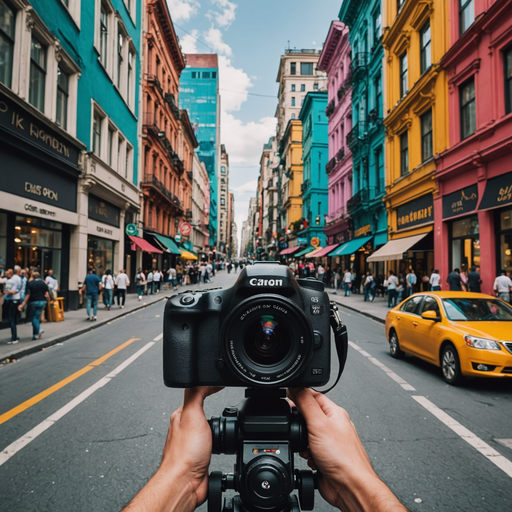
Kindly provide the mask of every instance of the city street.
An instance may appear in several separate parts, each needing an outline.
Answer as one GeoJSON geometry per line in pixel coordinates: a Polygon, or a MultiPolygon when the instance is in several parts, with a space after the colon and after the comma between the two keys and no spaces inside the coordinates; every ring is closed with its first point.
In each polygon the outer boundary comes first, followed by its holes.
{"type": "MultiPolygon", "coordinates": [[[[0,368],[0,511],[16,512],[39,511],[120,511],[149,479],[158,467],[171,413],[181,404],[183,391],[165,388],[162,378],[162,319],[164,302],[159,302],[62,343],[0,368]]],[[[377,473],[410,511],[474,511],[504,512],[512,510],[512,380],[489,381],[472,380],[459,387],[450,387],[443,381],[440,370],[411,357],[398,361],[390,358],[383,324],[340,306],[340,316],[349,328],[350,350],[345,372],[339,384],[328,396],[349,412],[377,473]]],[[[238,403],[243,397],[243,389],[227,389],[207,399],[205,409],[207,417],[220,414],[224,406],[238,403]]],[[[232,471],[234,456],[212,457],[211,470],[232,471]]],[[[219,271],[211,286],[231,287],[237,275],[219,271]]],[[[315,511],[332,510],[317,494],[315,511]]],[[[334,354],[332,375],[337,374],[334,354]]],[[[298,466],[305,468],[303,461],[297,456],[298,466]]]]}

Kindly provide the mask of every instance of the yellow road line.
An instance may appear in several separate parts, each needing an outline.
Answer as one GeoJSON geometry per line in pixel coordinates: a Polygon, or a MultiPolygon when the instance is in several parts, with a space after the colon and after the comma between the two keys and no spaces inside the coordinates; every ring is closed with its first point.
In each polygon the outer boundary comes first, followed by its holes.
{"type": "Polygon", "coordinates": [[[53,393],[57,391],[94,368],[100,365],[112,356],[122,350],[135,341],[141,340],[139,338],[132,338],[100,358],[92,362],[85,367],[57,383],[7,412],[1,415],[0,416],[0,425],[34,405],[53,393]]]}

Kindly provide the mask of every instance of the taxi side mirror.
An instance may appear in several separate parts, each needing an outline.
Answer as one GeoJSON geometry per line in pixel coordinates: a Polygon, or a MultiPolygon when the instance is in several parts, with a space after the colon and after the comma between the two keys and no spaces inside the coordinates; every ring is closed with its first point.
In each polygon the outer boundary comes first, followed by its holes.
{"type": "Polygon", "coordinates": [[[431,310],[427,311],[424,311],[421,316],[422,316],[423,319],[432,321],[436,322],[440,322],[441,321],[441,317],[439,317],[435,311],[431,310]]]}

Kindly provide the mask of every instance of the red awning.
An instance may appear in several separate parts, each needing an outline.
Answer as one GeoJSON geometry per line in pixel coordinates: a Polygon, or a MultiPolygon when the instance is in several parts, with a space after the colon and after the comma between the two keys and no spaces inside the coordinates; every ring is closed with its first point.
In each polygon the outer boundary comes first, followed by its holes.
{"type": "Polygon", "coordinates": [[[283,255],[292,254],[301,248],[299,247],[301,246],[294,246],[296,247],[287,248],[280,252],[280,255],[283,255]]]}
{"type": "Polygon", "coordinates": [[[129,236],[130,240],[143,251],[151,253],[156,253],[161,254],[164,252],[163,251],[151,245],[150,243],[143,239],[139,237],[135,236],[129,236]]]}
{"type": "Polygon", "coordinates": [[[339,244],[334,244],[324,248],[313,256],[316,258],[325,256],[335,249],[339,244]]]}

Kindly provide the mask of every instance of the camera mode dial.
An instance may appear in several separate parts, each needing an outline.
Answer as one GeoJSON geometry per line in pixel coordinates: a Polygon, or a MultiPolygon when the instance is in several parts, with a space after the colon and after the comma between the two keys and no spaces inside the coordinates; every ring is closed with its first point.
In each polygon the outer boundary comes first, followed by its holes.
{"type": "Polygon", "coordinates": [[[195,300],[193,296],[189,295],[185,295],[181,297],[180,302],[183,305],[191,305],[195,300]]]}

